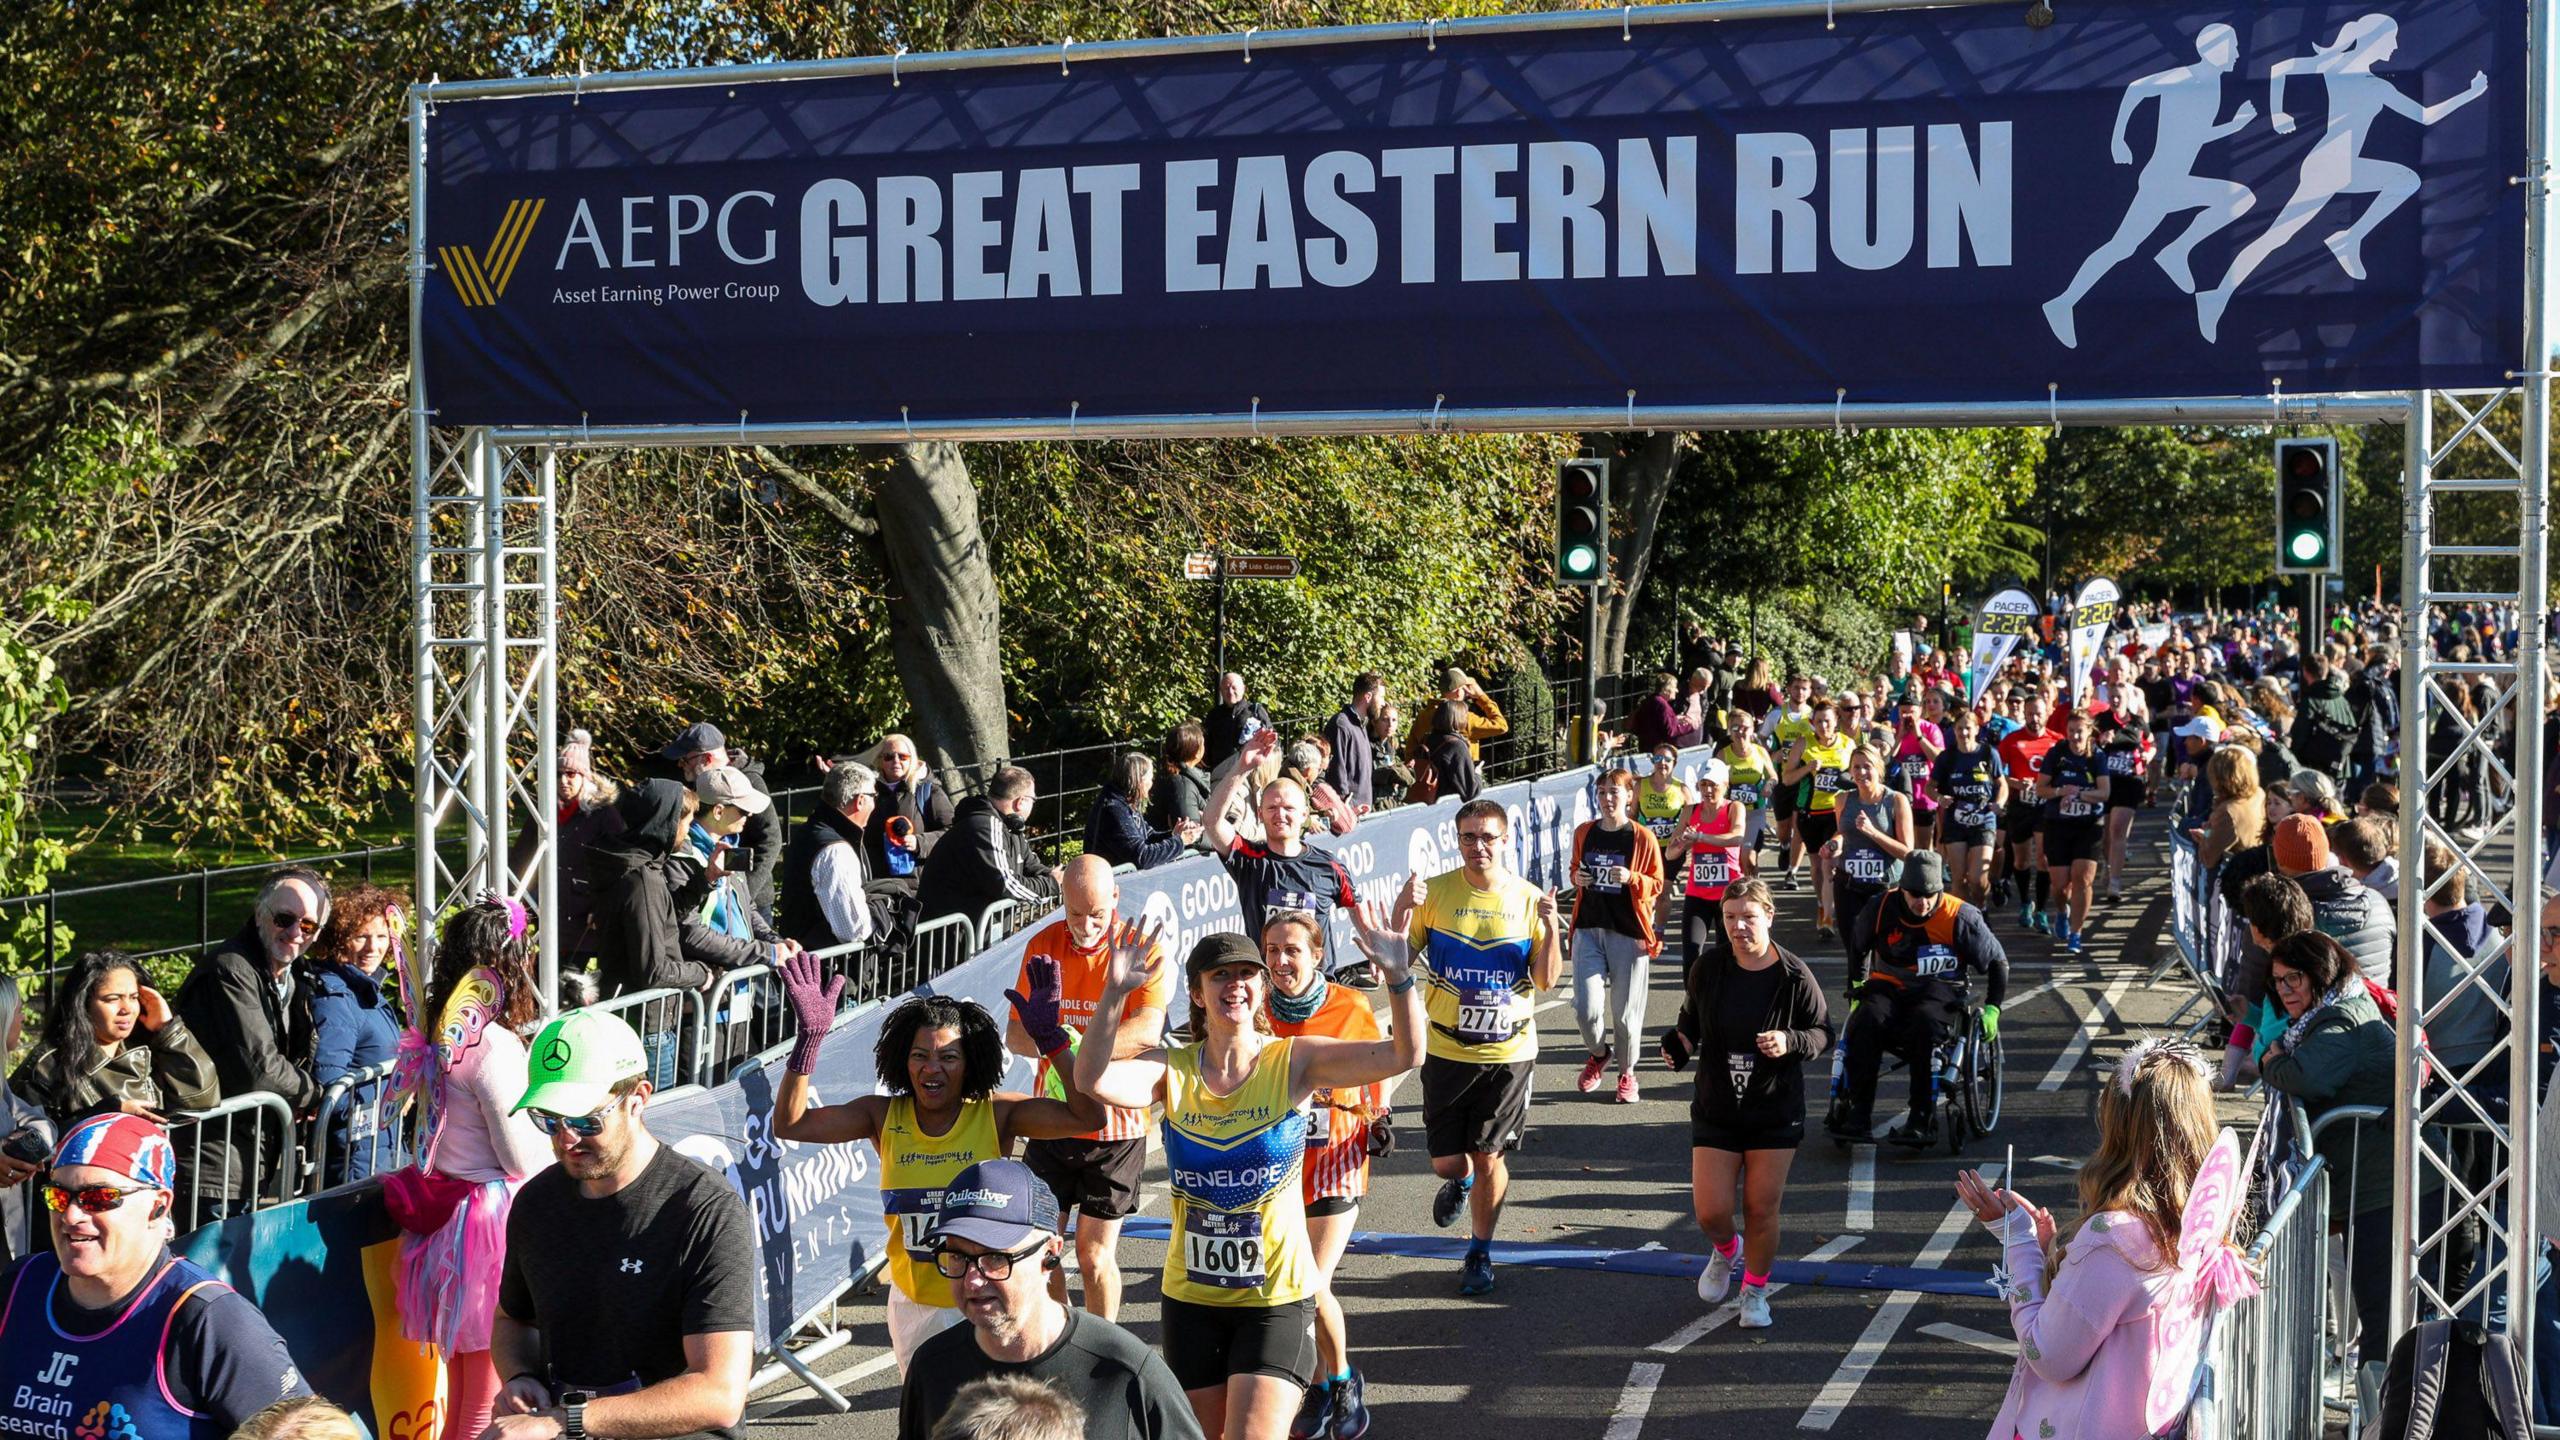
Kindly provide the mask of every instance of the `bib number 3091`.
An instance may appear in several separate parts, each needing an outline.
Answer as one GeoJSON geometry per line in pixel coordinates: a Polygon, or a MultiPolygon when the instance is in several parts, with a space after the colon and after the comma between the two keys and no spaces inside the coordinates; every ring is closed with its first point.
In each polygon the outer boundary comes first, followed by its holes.
{"type": "Polygon", "coordinates": [[[1192,1282],[1227,1289],[1258,1289],[1266,1280],[1260,1215],[1256,1214],[1233,1214],[1193,1208],[1187,1215],[1184,1258],[1186,1275],[1192,1282]]]}

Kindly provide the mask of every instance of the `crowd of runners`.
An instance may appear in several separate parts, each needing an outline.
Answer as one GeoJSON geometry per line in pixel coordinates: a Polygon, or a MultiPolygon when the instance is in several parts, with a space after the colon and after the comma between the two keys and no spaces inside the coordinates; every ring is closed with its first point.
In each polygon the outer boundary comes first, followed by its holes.
{"type": "MultiPolygon", "coordinates": [[[[2126,845],[2137,811],[2163,805],[2203,840],[2221,754],[2246,751],[2318,825],[2389,792],[2398,723],[2386,710],[2396,618],[2369,608],[2309,643],[2282,613],[2174,616],[2136,608],[2076,679],[2064,629],[1990,659],[1916,626],[1860,675],[1785,674],[1696,635],[1687,686],[1670,674],[1596,776],[1560,892],[1517,874],[1510,812],[1482,797],[1454,810],[1455,865],[1364,904],[1323,839],[1358,818],[1293,774],[1247,781],[1280,745],[1270,727],[1245,725],[1195,840],[1235,879],[1243,923],[1176,953],[1123,902],[1113,865],[1087,853],[1054,877],[1061,905],[1029,938],[1005,1016],[932,992],[897,1003],[878,1032],[879,1094],[818,1097],[811,1083],[846,981],[795,945],[774,951],[797,1033],[771,1106],[779,1140],[873,1146],[889,1236],[884,1277],[902,1437],[1030,1433],[981,1427],[982,1418],[1054,1414],[1092,1434],[1360,1440],[1374,1425],[1356,1342],[1332,1289],[1366,1193],[1430,1173],[1432,1223],[1467,1233],[1450,1289],[1492,1298],[1510,1155],[1531,1123],[1541,995],[1569,983],[1584,1093],[1642,1106],[1647,1085],[1686,1102],[1701,1300],[1765,1329],[1790,1165],[1807,1136],[1807,1067],[1831,1059],[1830,1140],[1930,1146],[1953,1117],[1939,1059],[1950,1041],[1997,1042],[2012,949],[2067,956],[2158,852],[2126,845]],[[1157,1345],[1123,1330],[1120,1234],[1157,1162],[1171,1190],[1157,1345]],[[1781,895],[1810,889],[1822,968],[1840,961],[1844,994],[1775,937],[1781,895]],[[1885,1058],[1904,1061],[1908,1113],[1888,1129],[1871,1115],[1885,1058]],[[1677,1018],[1648,1034],[1653,966],[1676,964],[1677,1018]],[[1410,1075],[1419,1125],[1393,1123],[1391,1087],[1410,1075]],[[1000,1090],[1010,1056],[1038,1057],[1029,1091],[1000,1090]]],[[[455,1019],[424,1095],[485,1149],[538,1134],[557,1168],[495,1161],[482,1187],[393,1197],[434,1211],[409,1264],[443,1267],[442,1341],[476,1363],[454,1396],[506,1440],[735,1431],[744,1405],[753,1260],[736,1196],[647,1135],[644,1110],[664,1062],[617,1017],[573,1010],[527,1042],[527,916],[485,903],[447,921],[430,1008],[455,1019]],[[626,1322],[600,1336],[574,1317],[607,1295],[626,1322]]],[[[173,1185],[167,1143],[131,1115],[72,1128],[41,1191],[58,1243],[18,1269],[0,1323],[0,1362],[61,1377],[143,1304],[156,1334],[211,1278],[169,1255],[168,1201],[126,1202],[173,1185]]],[[[2184,1189],[2202,1152],[2126,1138],[2170,1111],[2210,1138],[2209,1065],[2192,1047],[2151,1047],[2130,1060],[2092,1143],[2124,1151],[2092,1215],[2184,1189]]],[[[254,1310],[197,1306],[197,1353],[141,1406],[205,1416],[303,1388],[254,1310]]],[[[2051,1244],[2053,1217],[1972,1176],[1962,1198],[2013,1246],[2051,1244]]],[[[2037,1413],[2059,1381],[2023,1364],[2003,1415],[2037,1413]]],[[[2044,1295],[2039,1283],[2005,1292],[2031,1349],[2044,1295]]],[[[2465,616],[2461,645],[2515,643],[2465,616]]],[[[729,810],[753,793],[713,773],[729,810]]]]}

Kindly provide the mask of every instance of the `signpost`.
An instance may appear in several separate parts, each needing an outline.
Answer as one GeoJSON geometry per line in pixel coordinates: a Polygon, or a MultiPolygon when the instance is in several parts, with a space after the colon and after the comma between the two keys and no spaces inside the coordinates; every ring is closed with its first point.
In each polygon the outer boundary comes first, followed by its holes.
{"type": "Polygon", "coordinates": [[[1217,584],[1215,604],[1215,665],[1210,689],[1215,695],[1218,677],[1227,672],[1226,614],[1227,584],[1229,580],[1282,580],[1296,578],[1300,573],[1299,557],[1284,555],[1222,555],[1213,551],[1188,552],[1184,558],[1183,577],[1191,581],[1215,580],[1217,584]]]}

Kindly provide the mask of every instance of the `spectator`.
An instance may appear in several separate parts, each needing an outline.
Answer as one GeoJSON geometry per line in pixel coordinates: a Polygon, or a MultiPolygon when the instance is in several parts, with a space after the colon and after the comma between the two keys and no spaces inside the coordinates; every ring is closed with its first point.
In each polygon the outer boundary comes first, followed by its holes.
{"type": "Polygon", "coordinates": [[[489,1423],[501,1382],[490,1354],[509,1212],[523,1181],[552,1164],[551,1150],[529,1117],[513,1112],[528,1082],[528,1051],[522,1034],[539,1016],[540,998],[522,909],[486,901],[460,909],[448,919],[434,949],[431,975],[409,980],[418,1003],[394,1086],[422,1105],[421,1156],[414,1170],[396,1172],[384,1185],[385,1198],[403,1229],[394,1295],[404,1339],[435,1346],[446,1366],[445,1434],[476,1437],[489,1423]]]}
{"type": "Polygon", "coordinates": [[[1648,752],[1663,745],[1683,747],[1696,743],[1702,727],[1674,701],[1680,682],[1669,672],[1655,675],[1649,695],[1638,703],[1631,720],[1631,728],[1637,744],[1648,752]]]}
{"type": "Polygon", "coordinates": [[[2334,864],[2325,828],[2315,819],[2297,814],[2279,821],[2274,828],[2273,856],[2277,869],[2299,881],[2312,904],[2317,929],[2342,943],[2364,976],[2385,989],[2391,986],[2396,930],[2390,907],[2334,864]]]}
{"type": "Polygon", "coordinates": [[[998,1374],[971,1381],[954,1395],[950,1407],[931,1430],[932,1440],[1080,1440],[1085,1434],[1085,1409],[1054,1385],[1024,1377],[998,1374]]]}
{"type": "Polygon", "coordinates": [[[2268,1042],[2282,1029],[2282,1012],[2267,987],[2268,956],[2281,940],[2316,929],[2311,903],[2297,882],[2282,874],[2260,874],[2243,886],[2237,907],[2245,923],[2248,938],[2229,981],[2225,996],[2232,1027],[2218,1089],[2232,1089],[2244,1071],[2254,1076],[2256,1061],[2268,1042]]]}
{"type": "Polygon", "coordinates": [[[1198,1440],[1202,1433],[1190,1403],[1163,1358],[1126,1330],[1094,1313],[1067,1307],[1050,1289],[1049,1276],[1064,1264],[1059,1211],[1052,1191],[1020,1161],[997,1159],[975,1163],[951,1178],[930,1236],[936,1268],[947,1278],[966,1324],[936,1334],[917,1349],[904,1377],[899,1404],[897,1440],[931,1440],[969,1383],[995,1374],[1054,1385],[1086,1413],[1087,1434],[1143,1440],[1198,1440]]]}
{"type": "Polygon", "coordinates": [[[2234,745],[2215,750],[2207,769],[2212,796],[2211,811],[2199,849],[2199,864],[2210,874],[2232,853],[2262,845],[2267,839],[2268,820],[2266,796],[2260,787],[2255,759],[2248,751],[2234,745]]]}
{"type": "Polygon", "coordinates": [[[2367,785],[2356,800],[2358,814],[2379,816],[2392,823],[2392,828],[2396,831],[2400,800],[2399,789],[2395,782],[2388,780],[2375,780],[2367,785]]]}
{"type": "Polygon", "coordinates": [[[2398,880],[2396,864],[2397,830],[2395,822],[2368,814],[2359,814],[2329,829],[2333,855],[2345,870],[2396,910],[2398,895],[2398,880]]]}
{"type": "Polygon", "coordinates": [[[890,879],[913,877],[935,841],[954,824],[956,806],[946,787],[936,782],[920,761],[913,741],[905,734],[891,733],[882,738],[875,756],[878,785],[876,805],[877,825],[867,831],[872,875],[890,879]],[[903,821],[908,844],[893,843],[898,821],[903,821]]]}
{"type": "Polygon", "coordinates": [[[2302,769],[2294,771],[2290,777],[2290,813],[2309,816],[2328,826],[2342,823],[2347,817],[2340,803],[2336,785],[2329,775],[2317,770],[2302,769]]]}
{"type": "Polygon", "coordinates": [[[871,767],[842,760],[831,765],[821,783],[819,806],[795,831],[787,844],[780,908],[780,933],[811,952],[844,945],[866,945],[889,929],[875,908],[890,903],[868,891],[867,830],[877,815],[878,778],[871,767]]]}
{"type": "Polygon", "coordinates": [[[2348,697],[2346,685],[2321,655],[2312,652],[2301,659],[2303,684],[2295,723],[2289,741],[2301,766],[2332,775],[2341,773],[2350,748],[2357,740],[2362,730],[2348,697]]]}
{"type": "Polygon", "coordinates": [[[740,772],[766,803],[748,812],[748,822],[736,839],[743,858],[731,871],[745,877],[750,904],[766,917],[772,914],[774,874],[784,844],[779,815],[772,807],[763,764],[742,752],[732,752],[718,727],[704,721],[687,727],[656,754],[663,771],[690,787],[705,770],[726,768],[740,772]]]}
{"type": "MultiPolygon", "coordinates": [[[[2302,1101],[2311,1120],[2340,1105],[2392,1106],[2396,1038],[2345,947],[2327,935],[2311,931],[2281,940],[2271,956],[2270,987],[2287,1017],[2285,1029],[2268,1045],[2260,1069],[2269,1086],[2302,1101]]],[[[2380,1365],[2390,1349],[2389,1296],[2398,1239],[2392,1220],[2392,1148],[2388,1127],[2350,1120],[2324,1129],[2315,1144],[2330,1174],[2333,1211],[2347,1213],[2347,1277],[2360,1327],[2359,1358],[2364,1365],[2380,1365]]]]}
{"type": "MultiPolygon", "coordinates": [[[[2424,853],[2422,908],[2427,934],[2424,993],[2428,1003],[2425,1026],[2429,1049],[2436,1061],[2454,1076],[2465,1076],[2496,1044],[2505,1027],[2502,1000],[2509,992],[2510,965],[2504,954],[2474,972],[2471,961],[2487,947],[2493,932],[2485,906],[2467,897],[2467,873],[2450,847],[2430,839],[2424,853]],[[2477,973],[2486,983],[2456,987],[2465,976],[2477,973]]],[[[2506,1099],[2507,1073],[2501,1068],[2467,1082],[2472,1095],[2506,1099]]]]}
{"type": "Polygon", "coordinates": [[[1059,870],[1041,863],[1024,830],[1035,801],[1035,780],[1029,771],[1008,764],[994,774],[984,794],[973,796],[958,805],[950,832],[934,848],[919,876],[920,922],[928,923],[945,915],[964,914],[974,921],[990,906],[1002,900],[1022,905],[1046,905],[1059,895],[1059,870]]]}
{"type": "Polygon", "coordinates": [[[1202,762],[1206,747],[1199,724],[1187,721],[1169,731],[1157,758],[1162,771],[1152,784],[1146,818],[1152,828],[1171,832],[1181,820],[1205,825],[1205,811],[1213,780],[1202,762]]]}
{"type": "Polygon", "coordinates": [[[1434,706],[1427,720],[1428,732],[1416,755],[1417,776],[1429,775],[1433,799],[1456,798],[1461,804],[1473,801],[1483,788],[1476,762],[1475,746],[1467,739],[1468,712],[1457,701],[1444,699],[1434,706]]]}
{"type": "MultiPolygon", "coordinates": [[[[40,1105],[11,1087],[0,1089],[0,1265],[32,1252],[39,1242],[34,1227],[38,1213],[22,1183],[39,1173],[57,1138],[56,1127],[40,1105]]],[[[18,1053],[24,1035],[24,1010],[18,977],[0,975],[0,1058],[18,1053]]]]}
{"type": "MultiPolygon", "coordinates": [[[[559,936],[564,969],[581,968],[595,953],[590,930],[592,879],[587,860],[596,841],[621,829],[616,804],[621,787],[594,772],[592,742],[588,731],[576,728],[559,750],[557,760],[559,794],[553,829],[554,866],[558,887],[556,923],[545,921],[559,936]]],[[[510,867],[520,879],[527,877],[540,837],[539,830],[528,828],[517,835],[511,850],[510,867]]]]}
{"type": "Polygon", "coordinates": [[[1129,751],[1117,757],[1090,810],[1084,833],[1084,850],[1115,866],[1125,864],[1139,870],[1151,869],[1179,858],[1202,832],[1198,823],[1180,819],[1171,831],[1150,826],[1143,816],[1148,809],[1155,765],[1141,752],[1129,751]]]}
{"type": "Polygon", "coordinates": [[[287,1347],[250,1301],[212,1274],[169,1249],[177,1165],[173,1144],[157,1125],[140,1116],[94,1115],[69,1128],[54,1151],[45,1184],[52,1245],[16,1264],[0,1285],[15,1301],[0,1313],[0,1373],[12,1385],[11,1428],[23,1435],[72,1434],[73,1417],[81,1417],[83,1434],[117,1438],[226,1434],[277,1400],[310,1394],[287,1347]]]}
{"type": "Polygon", "coordinates": [[[1214,770],[1256,733],[1273,728],[1271,717],[1263,705],[1247,699],[1245,681],[1239,673],[1227,672],[1219,677],[1217,702],[1210,707],[1200,721],[1206,747],[1205,762],[1214,770]]]}
{"type": "Polygon", "coordinates": [[[1357,826],[1357,815],[1321,777],[1329,762],[1323,741],[1311,736],[1290,743],[1285,751],[1279,777],[1295,781],[1310,799],[1306,825],[1311,833],[1328,832],[1337,837],[1347,835],[1357,826]]]}
{"type": "Polygon", "coordinates": [[[613,1015],[573,1010],[547,1024],[530,1045],[530,1085],[514,1108],[550,1134],[555,1164],[526,1182],[508,1213],[498,1308],[492,1329],[492,1360],[506,1380],[499,1398],[501,1440],[516,1440],[514,1426],[533,1420],[529,1435],[697,1435],[738,1440],[753,1363],[758,1280],[752,1226],[743,1201],[724,1176],[658,1142],[647,1130],[648,1066],[638,1035],[613,1015]]]}
{"type": "MultiPolygon", "coordinates": [[[[625,790],[618,804],[624,830],[598,843],[590,857],[595,896],[593,932],[597,941],[598,988],[604,1000],[653,989],[706,990],[718,977],[714,968],[686,954],[687,919],[679,908],[700,906],[705,892],[703,869],[686,843],[699,802],[695,791],[670,779],[651,779],[625,790]]],[[[652,1076],[674,1082],[681,1050],[673,1033],[655,1029],[650,1036],[652,1076]]]]}
{"type": "Polygon", "coordinates": [[[1386,700],[1372,720],[1369,730],[1372,766],[1373,808],[1385,808],[1402,802],[1414,778],[1412,768],[1399,754],[1400,737],[1403,733],[1400,706],[1386,700]]]}
{"type": "Polygon", "coordinates": [[[1369,736],[1371,724],[1385,701],[1384,678],[1376,672],[1366,670],[1354,678],[1352,699],[1329,721],[1324,734],[1331,753],[1322,778],[1355,813],[1365,813],[1375,806],[1374,755],[1369,736]]]}
{"type": "MultiPolygon", "coordinates": [[[[801,949],[795,942],[784,940],[752,900],[741,837],[758,816],[771,812],[773,802],[734,767],[707,767],[698,772],[693,785],[698,807],[680,850],[703,862],[699,905],[690,894],[679,897],[678,942],[682,958],[707,966],[716,988],[722,975],[759,966],[778,966],[801,949]]],[[[739,984],[720,994],[706,993],[707,1027],[719,1029],[723,1042],[744,1039],[729,1027],[746,1025],[760,1013],[777,1026],[783,1001],[773,988],[739,984]]],[[[677,1070],[671,1075],[662,1065],[669,1048],[661,1012],[653,1005],[642,1029],[662,1067],[653,1073],[655,1083],[669,1083],[696,1072],[697,1031],[679,1024],[674,1036],[677,1070]]]]}
{"type": "MultiPolygon", "coordinates": [[[[404,1022],[395,1005],[401,931],[412,908],[406,893],[366,883],[338,897],[318,943],[305,959],[302,983],[308,995],[314,1034],[313,1080],[323,1091],[360,1072],[389,1064],[397,1054],[404,1022]]],[[[338,1105],[321,1118],[327,1127],[323,1188],[367,1177],[381,1167],[379,1123],[382,1080],[377,1076],[352,1085],[338,1105]]]]}
{"type": "MultiPolygon", "coordinates": [[[[326,883],[314,872],[296,867],[278,871],[262,889],[244,929],[200,959],[174,996],[174,1007],[212,1059],[223,1096],[232,1099],[260,1091],[281,1096],[297,1119],[311,1114],[320,1095],[312,1075],[313,1035],[308,991],[297,983],[292,970],[329,918],[330,897],[326,883]]],[[[289,1137],[261,1118],[237,1122],[225,1132],[226,1175],[198,1178],[199,1205],[251,1198],[285,1164],[289,1137]],[[245,1126],[253,1137],[244,1149],[237,1131],[245,1126]]],[[[196,1223],[230,1211],[208,1208],[191,1219],[196,1223]]]]}
{"type": "MultiPolygon", "coordinates": [[[[1461,736],[1471,762],[1481,758],[1480,742],[1509,734],[1509,724],[1499,707],[1462,668],[1452,665],[1441,671],[1441,703],[1457,707],[1458,720],[1454,731],[1461,736]]],[[[1418,760],[1434,741],[1445,716],[1440,704],[1423,708],[1407,738],[1407,754],[1418,760]]]]}
{"type": "Polygon", "coordinates": [[[2347,797],[2351,803],[2360,799],[2363,791],[2377,778],[2396,749],[2396,739],[2400,726],[2399,679],[2390,649],[2377,645],[2367,651],[2364,664],[2348,685],[2347,699],[2358,730],[2349,754],[2347,797]]]}
{"type": "Polygon", "coordinates": [[[156,991],[145,985],[139,964],[121,953],[100,950],[82,955],[55,984],[34,1050],[11,1077],[11,1091],[43,1109],[58,1131],[99,1112],[131,1113],[163,1124],[172,1112],[212,1108],[222,1099],[215,1066],[185,1022],[156,991]]]}

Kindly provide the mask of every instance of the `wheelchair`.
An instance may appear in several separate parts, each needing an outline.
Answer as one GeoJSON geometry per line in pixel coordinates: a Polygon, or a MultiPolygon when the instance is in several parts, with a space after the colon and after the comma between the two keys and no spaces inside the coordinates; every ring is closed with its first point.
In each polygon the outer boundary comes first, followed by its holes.
{"type": "MultiPolygon", "coordinates": [[[[1966,991],[1957,1033],[1933,1047],[1931,1058],[1935,1123],[1950,1155],[1961,1155],[1969,1141],[1994,1134],[2000,1121],[2005,1090],[2002,1039],[1985,1033],[1982,1006],[1966,991]]],[[[1836,1148],[1845,1153],[1854,1142],[1836,1133],[1835,1126],[1848,1107],[1845,1060],[1848,1038],[1845,1024],[1835,1051],[1826,1124],[1836,1148]]],[[[1878,1071],[1878,1092],[1882,1093],[1889,1075],[1901,1066],[1900,1057],[1888,1055],[1878,1071]]]]}

